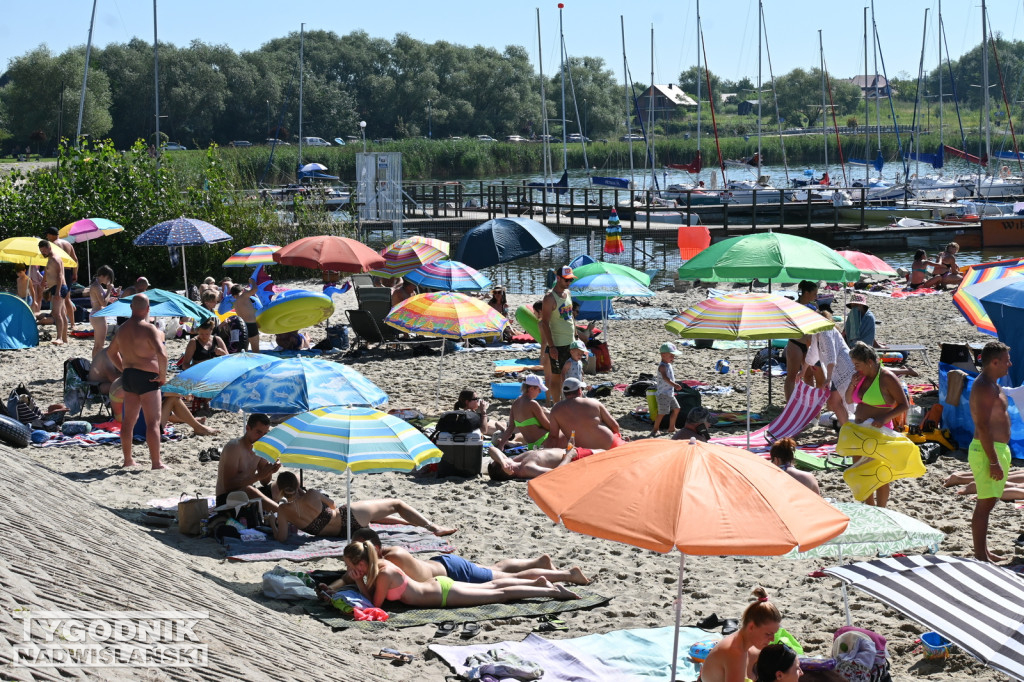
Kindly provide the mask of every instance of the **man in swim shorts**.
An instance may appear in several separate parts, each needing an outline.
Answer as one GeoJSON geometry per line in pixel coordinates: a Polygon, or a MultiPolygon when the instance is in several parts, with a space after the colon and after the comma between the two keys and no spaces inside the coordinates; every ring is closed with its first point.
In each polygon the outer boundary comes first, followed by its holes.
{"type": "Polygon", "coordinates": [[[552,447],[565,447],[572,433],[575,432],[575,443],[578,447],[599,450],[611,449],[627,442],[621,436],[619,425],[600,401],[582,396],[582,389],[586,388],[586,384],[575,378],[569,378],[564,381],[562,389],[563,399],[552,408],[549,417],[551,426],[549,439],[545,443],[552,447]]]}
{"type": "Polygon", "coordinates": [[[1011,461],[1011,452],[1008,444],[1010,437],[1010,423],[1007,396],[997,382],[1006,375],[1011,365],[1008,346],[997,341],[987,343],[981,352],[982,372],[973,384],[970,396],[970,408],[975,427],[975,436],[968,449],[968,460],[977,488],[977,500],[972,519],[972,533],[975,556],[979,561],[995,562],[1004,558],[989,551],[987,545],[987,534],[990,514],[996,503],[1002,497],[1011,461]]]}
{"type": "Polygon", "coordinates": [[[65,270],[57,252],[48,240],[40,240],[38,244],[39,251],[48,260],[44,270],[43,293],[43,299],[50,302],[51,312],[56,330],[57,338],[52,342],[56,345],[66,344],[68,340],[68,316],[67,309],[70,304],[69,289],[65,281],[65,270]]]}
{"type": "Polygon", "coordinates": [[[150,304],[147,294],[135,294],[131,301],[132,317],[120,326],[107,349],[108,354],[115,367],[122,372],[122,384],[124,392],[123,415],[120,435],[125,467],[137,465],[132,456],[132,441],[134,428],[141,409],[146,425],[146,440],[153,470],[166,468],[160,457],[160,433],[162,398],[160,388],[166,381],[168,358],[164,344],[164,335],[148,319],[150,304]]]}
{"type": "Polygon", "coordinates": [[[600,449],[574,448],[568,451],[562,448],[543,448],[531,450],[510,457],[492,445],[487,451],[491,460],[488,464],[487,471],[492,481],[501,481],[517,479],[529,480],[557,468],[604,451],[600,449]]]}
{"type": "MultiPolygon", "coordinates": [[[[45,239],[65,252],[74,262],[74,267],[64,269],[64,281],[69,290],[77,282],[78,270],[78,258],[73,245],[69,241],[59,238],[59,230],[55,227],[48,227],[45,232],[45,239]]],[[[75,308],[69,296],[64,299],[68,325],[73,327],[74,323],[74,312],[75,308]]]]}

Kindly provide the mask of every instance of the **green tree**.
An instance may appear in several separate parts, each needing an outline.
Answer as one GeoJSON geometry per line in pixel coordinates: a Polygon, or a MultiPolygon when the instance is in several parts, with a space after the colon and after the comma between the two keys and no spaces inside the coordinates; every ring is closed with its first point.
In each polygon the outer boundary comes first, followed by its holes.
{"type": "MultiPolygon", "coordinates": [[[[822,122],[822,86],[821,71],[815,68],[807,71],[798,68],[785,75],[776,78],[774,86],[779,105],[779,116],[794,124],[805,124],[809,126],[820,126],[822,122]]],[[[854,111],[860,100],[860,90],[847,81],[832,79],[832,103],[836,108],[836,115],[840,116],[854,111]]],[[[762,100],[763,113],[771,118],[771,94],[762,100]]]]}
{"type": "MultiPolygon", "coordinates": [[[[695,98],[697,90],[697,80],[700,79],[700,83],[701,99],[706,100],[709,98],[707,90],[708,86],[708,80],[703,67],[693,66],[679,74],[678,83],[679,87],[688,95],[695,98]]],[[[722,83],[720,78],[712,72],[710,72],[710,80],[713,93],[716,98],[722,93],[722,83]]]]}

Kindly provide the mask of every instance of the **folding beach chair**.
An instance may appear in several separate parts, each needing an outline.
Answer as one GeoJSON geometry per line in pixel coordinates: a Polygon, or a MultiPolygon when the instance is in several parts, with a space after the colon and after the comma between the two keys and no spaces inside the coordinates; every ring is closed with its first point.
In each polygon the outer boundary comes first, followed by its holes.
{"type": "MultiPolygon", "coordinates": [[[[830,391],[813,387],[799,380],[792,394],[780,414],[766,426],[750,434],[749,447],[765,447],[782,438],[797,436],[818,416],[828,397],[830,391]]],[[[712,439],[711,442],[735,447],[747,447],[747,435],[743,435],[712,439]]]]}
{"type": "Polygon", "coordinates": [[[69,409],[69,416],[80,416],[85,408],[91,405],[99,404],[104,412],[109,409],[109,398],[100,389],[100,383],[88,379],[91,363],[87,358],[72,358],[64,362],[64,388],[63,393],[64,403],[69,409]]]}
{"type": "Polygon", "coordinates": [[[362,343],[368,346],[375,343],[379,346],[387,342],[387,340],[375,321],[372,315],[368,311],[360,309],[361,310],[350,310],[346,311],[351,329],[355,334],[357,338],[352,344],[362,343]]]}

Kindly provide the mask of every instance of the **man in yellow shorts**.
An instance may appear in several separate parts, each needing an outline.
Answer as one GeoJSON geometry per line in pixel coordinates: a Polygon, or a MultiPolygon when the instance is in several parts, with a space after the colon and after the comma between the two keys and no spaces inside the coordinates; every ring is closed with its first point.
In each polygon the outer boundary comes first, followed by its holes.
{"type": "Polygon", "coordinates": [[[1011,452],[1008,444],[1011,432],[1007,396],[997,382],[1006,375],[1010,366],[1009,346],[996,341],[987,343],[981,354],[982,370],[980,376],[974,381],[970,396],[971,415],[975,426],[975,434],[968,451],[968,460],[977,488],[977,500],[972,519],[972,534],[976,560],[996,562],[1004,558],[989,551],[987,545],[987,535],[990,513],[1003,493],[1011,460],[1011,452]]]}

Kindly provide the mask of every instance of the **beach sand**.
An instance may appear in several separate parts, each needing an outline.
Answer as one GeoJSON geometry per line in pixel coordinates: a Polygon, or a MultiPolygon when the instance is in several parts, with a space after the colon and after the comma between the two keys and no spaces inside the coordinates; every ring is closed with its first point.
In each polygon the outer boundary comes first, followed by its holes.
{"type": "MultiPolygon", "coordinates": [[[[209,419],[220,435],[199,438],[183,426],[184,440],[163,445],[170,471],[121,470],[118,447],[0,450],[4,480],[0,513],[9,541],[0,544],[0,590],[7,606],[3,629],[13,643],[21,625],[10,617],[18,609],[52,608],[210,610],[212,619],[201,631],[210,640],[210,669],[155,672],[151,679],[325,679],[443,680],[449,669],[437,660],[424,660],[425,647],[432,642],[454,643],[457,635],[435,640],[433,625],[371,634],[353,630],[334,632],[288,603],[263,598],[259,579],[274,563],[229,564],[215,541],[183,537],[175,529],[151,529],[138,522],[148,500],[188,493],[213,494],[217,464],[198,462],[198,452],[242,433],[242,415],[220,412],[209,419]],[[414,663],[399,667],[370,657],[384,646],[417,654],[414,663]]],[[[551,523],[528,498],[525,482],[491,483],[486,477],[438,481],[395,474],[353,476],[352,499],[396,497],[409,502],[436,523],[459,527],[452,540],[461,555],[484,563],[548,552],[558,566],[579,565],[594,581],[592,589],[613,599],[603,607],[564,614],[570,631],[545,636],[561,638],[628,628],[660,627],[672,624],[680,558],[579,535],[551,523]]],[[[845,624],[838,580],[807,576],[832,562],[745,557],[687,557],[681,620],[688,625],[712,613],[738,619],[754,586],[763,585],[784,615],[783,625],[813,655],[829,655],[834,630],[845,624]]],[[[888,637],[895,681],[925,675],[934,680],[1007,680],[960,651],[943,663],[922,661],[915,641],[926,629],[867,596],[850,591],[853,622],[888,637]]],[[[965,322],[947,293],[908,300],[868,299],[878,319],[878,338],[884,343],[924,343],[937,364],[940,343],[989,340],[965,322]]],[[[890,507],[937,527],[948,535],[940,552],[961,557],[971,555],[970,517],[974,501],[942,486],[946,476],[966,463],[944,456],[922,478],[895,482],[890,507]]],[[[357,357],[335,357],[359,370],[390,394],[390,407],[434,411],[439,356],[373,351],[357,357]]],[[[62,401],[61,367],[66,358],[89,355],[92,341],[78,341],[62,349],[45,343],[34,350],[0,353],[0,373],[11,386],[25,380],[41,405],[62,401]]],[[[641,372],[655,372],[659,344],[673,339],[661,320],[612,322],[610,333],[614,371],[590,379],[630,384],[641,372]]],[[[745,378],[735,370],[750,366],[746,352],[685,349],[675,367],[676,379],[698,379],[736,389],[730,396],[703,400],[714,411],[746,409],[745,378]],[[729,356],[734,372],[715,375],[715,360],[729,356]]],[[[446,354],[440,385],[441,409],[450,407],[462,387],[489,395],[494,360],[524,355],[495,352],[446,354]]],[[[1022,519],[1012,504],[999,504],[993,513],[990,547],[1011,555],[1022,519]]],[[[645,435],[650,427],[626,415],[645,401],[616,391],[603,401],[629,437],[645,435]]],[[[537,624],[534,619],[486,622],[473,644],[523,639],[537,624]]],[[[704,289],[681,293],[659,292],[652,305],[675,310],[705,297],[704,289]]],[[[345,479],[320,472],[307,472],[305,482],[343,500],[345,479]]],[[[819,474],[823,495],[842,501],[853,500],[839,472],[819,474]]],[[[754,410],[765,410],[768,396],[764,376],[754,375],[752,397],[754,410]]],[[[922,375],[920,382],[937,381],[937,370],[915,354],[911,363],[922,375]]],[[[343,310],[356,307],[352,293],[337,298],[333,324],[345,320],[343,310]]],[[[341,560],[325,559],[287,567],[337,569],[341,560]]],[[[802,444],[835,435],[818,426],[800,436],[802,444]]],[[[4,679],[32,679],[24,669],[12,669],[4,659],[4,679]]],[[[509,402],[492,401],[491,415],[507,416],[509,402]]],[[[782,402],[782,380],[776,380],[771,415],[782,402]]],[[[182,354],[185,341],[169,342],[171,358],[182,354]]],[[[137,461],[148,462],[144,446],[134,447],[137,461]]],[[[511,295],[513,307],[537,298],[511,295]]],[[[321,328],[312,331],[313,342],[324,336],[321,328]]],[[[117,678],[103,671],[91,677],[117,678]]],[[[714,435],[740,434],[735,428],[714,435]]]]}

